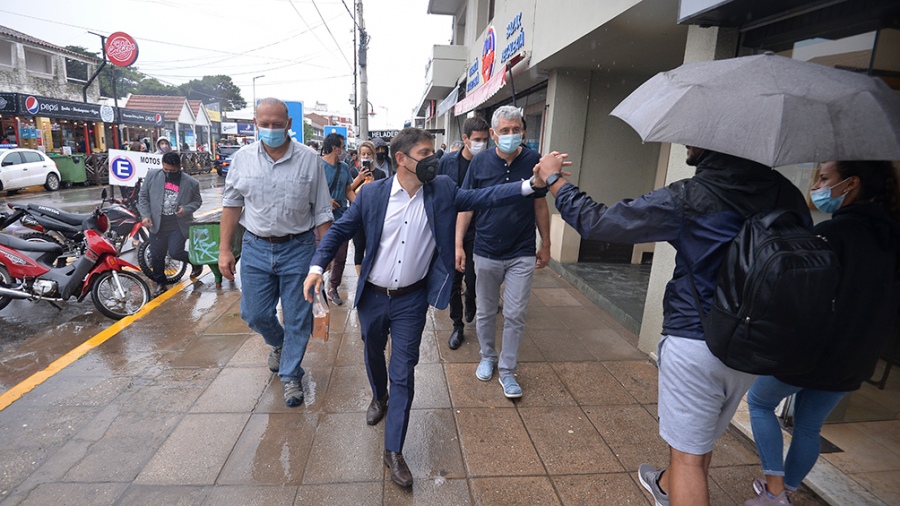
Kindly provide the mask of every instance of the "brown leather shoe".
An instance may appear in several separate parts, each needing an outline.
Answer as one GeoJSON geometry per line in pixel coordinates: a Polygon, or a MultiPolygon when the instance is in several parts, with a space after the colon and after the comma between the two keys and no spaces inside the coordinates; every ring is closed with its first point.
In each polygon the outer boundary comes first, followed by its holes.
{"type": "Polygon", "coordinates": [[[401,453],[386,451],[385,450],[383,459],[385,466],[389,468],[391,472],[391,478],[393,482],[402,487],[408,488],[412,486],[413,480],[411,473],[401,453]]]}
{"type": "Polygon", "coordinates": [[[386,412],[388,400],[388,393],[383,400],[378,400],[373,398],[366,412],[366,423],[369,425],[376,425],[384,416],[386,412]]]}

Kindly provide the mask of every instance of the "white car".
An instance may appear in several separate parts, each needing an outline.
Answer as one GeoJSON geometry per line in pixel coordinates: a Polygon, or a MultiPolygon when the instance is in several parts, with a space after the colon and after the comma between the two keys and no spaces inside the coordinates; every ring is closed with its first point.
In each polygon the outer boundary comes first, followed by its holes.
{"type": "Polygon", "coordinates": [[[14,149],[0,149],[0,190],[15,190],[33,186],[43,185],[49,191],[57,191],[60,187],[60,173],[55,162],[40,151],[30,149],[16,148],[14,149]]]}

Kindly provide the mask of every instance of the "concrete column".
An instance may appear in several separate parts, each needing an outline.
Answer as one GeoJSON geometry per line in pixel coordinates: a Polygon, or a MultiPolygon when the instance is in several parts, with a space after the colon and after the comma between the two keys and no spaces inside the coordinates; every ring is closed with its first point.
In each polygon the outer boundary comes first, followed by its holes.
{"type": "MultiPolygon", "coordinates": [[[[656,348],[661,336],[663,317],[663,300],[666,285],[672,276],[675,264],[675,249],[667,243],[657,243],[654,253],[650,279],[642,318],[639,347],[644,352],[656,357],[656,348]]],[[[684,63],[731,58],[736,55],[738,41],[738,33],[736,29],[715,27],[707,28],[690,25],[686,42],[684,63]]],[[[661,150],[661,156],[668,156],[665,184],[694,176],[695,170],[685,163],[686,155],[686,147],[679,145],[672,145],[670,150],[661,150]]]]}
{"type": "MultiPolygon", "coordinates": [[[[581,169],[587,116],[589,105],[591,82],[591,75],[590,71],[557,69],[551,72],[548,82],[547,95],[547,110],[544,139],[542,148],[544,152],[556,151],[568,153],[573,164],[568,170],[573,173],[569,180],[578,185],[581,169]]],[[[577,261],[581,239],[577,232],[563,221],[553,207],[550,199],[552,212],[551,219],[551,257],[558,262],[573,262],[577,261]]]]}

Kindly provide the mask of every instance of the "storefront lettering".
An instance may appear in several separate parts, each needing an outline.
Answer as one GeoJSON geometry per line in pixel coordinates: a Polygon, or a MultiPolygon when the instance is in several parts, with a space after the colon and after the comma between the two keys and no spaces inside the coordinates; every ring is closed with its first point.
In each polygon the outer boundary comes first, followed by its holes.
{"type": "Polygon", "coordinates": [[[506,37],[507,41],[518,32],[518,35],[510,42],[507,45],[501,53],[501,63],[504,63],[520,51],[522,50],[525,44],[525,38],[524,29],[522,26],[522,14],[520,11],[506,27],[506,37]]]}
{"type": "Polygon", "coordinates": [[[509,39],[515,32],[515,31],[521,27],[522,18],[522,14],[521,12],[515,16],[511,22],[507,25],[506,32],[506,39],[509,39]]]}
{"type": "Polygon", "coordinates": [[[156,156],[141,156],[140,158],[140,162],[145,164],[160,165],[161,165],[161,158],[156,156]]]}
{"type": "Polygon", "coordinates": [[[474,78],[470,78],[467,84],[467,92],[471,91],[480,84],[480,75],[475,75],[474,78]]]}

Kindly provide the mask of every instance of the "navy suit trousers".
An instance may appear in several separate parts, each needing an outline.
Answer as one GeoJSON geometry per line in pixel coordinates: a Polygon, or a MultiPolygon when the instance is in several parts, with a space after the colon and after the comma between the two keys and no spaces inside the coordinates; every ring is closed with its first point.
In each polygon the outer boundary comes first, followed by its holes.
{"type": "Polygon", "coordinates": [[[414,394],[414,369],[419,359],[419,350],[426,319],[428,305],[425,288],[390,298],[385,294],[376,292],[367,286],[364,290],[357,306],[364,344],[366,369],[374,397],[382,400],[388,391],[388,378],[390,378],[390,397],[385,420],[385,450],[401,453],[409,422],[410,411],[414,394]],[[385,352],[389,331],[392,341],[392,349],[389,366],[385,360],[385,352]]]}

